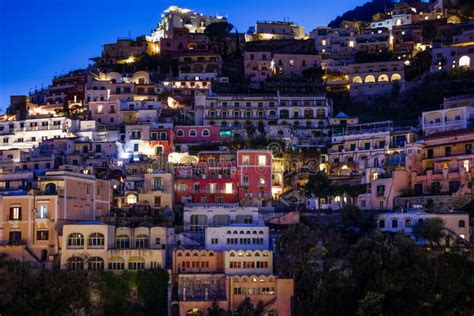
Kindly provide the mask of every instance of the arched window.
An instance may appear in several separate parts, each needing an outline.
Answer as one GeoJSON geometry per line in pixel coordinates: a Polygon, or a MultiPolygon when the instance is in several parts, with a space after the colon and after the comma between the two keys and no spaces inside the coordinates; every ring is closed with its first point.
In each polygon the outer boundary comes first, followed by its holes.
{"type": "Polygon", "coordinates": [[[392,81],[396,81],[401,80],[401,75],[397,73],[393,74],[392,73],[391,80],[392,81]]]}
{"type": "Polygon", "coordinates": [[[143,258],[141,257],[131,257],[129,261],[128,269],[129,268],[131,270],[137,270],[144,269],[145,267],[145,263],[143,258]]]}
{"type": "Polygon", "coordinates": [[[49,183],[45,185],[45,194],[48,195],[53,195],[57,194],[56,184],[53,183],[49,183]]]}
{"type": "Polygon", "coordinates": [[[149,243],[149,239],[147,235],[141,234],[137,236],[136,235],[135,242],[135,248],[142,249],[148,248],[149,243]]]}
{"type": "Polygon", "coordinates": [[[88,270],[104,270],[104,260],[100,257],[90,257],[88,261],[88,270]]]}
{"type": "Polygon", "coordinates": [[[398,228],[398,220],[397,219],[393,219],[392,222],[392,228],[398,228]]]}
{"type": "Polygon", "coordinates": [[[118,235],[116,239],[116,247],[119,249],[126,249],[130,248],[130,238],[128,235],[122,234],[123,235],[118,235]]]}
{"type": "Polygon", "coordinates": [[[374,76],[372,75],[368,75],[367,77],[366,75],[365,82],[366,83],[375,83],[375,81],[376,81],[374,76]]]}
{"type": "Polygon", "coordinates": [[[191,129],[189,132],[189,136],[192,137],[196,137],[197,135],[197,133],[195,129],[191,129]]]}
{"type": "Polygon", "coordinates": [[[385,221],[384,220],[380,220],[379,223],[379,228],[381,229],[385,228],[385,221]]]}
{"type": "Polygon", "coordinates": [[[178,131],[177,129],[176,135],[179,137],[184,137],[184,131],[180,129],[178,131]]]}
{"type": "Polygon", "coordinates": [[[389,80],[388,76],[385,74],[381,74],[378,78],[378,82],[388,82],[389,80]]]}
{"type": "Polygon", "coordinates": [[[119,257],[113,257],[109,259],[109,270],[124,270],[125,267],[123,258],[119,257]]]}
{"type": "Polygon", "coordinates": [[[463,220],[459,220],[458,224],[459,228],[464,228],[465,226],[465,221],[463,220]]]}
{"type": "Polygon", "coordinates": [[[358,84],[359,84],[363,83],[362,78],[359,76],[355,76],[353,79],[353,83],[358,84]]]}
{"type": "Polygon", "coordinates": [[[462,56],[459,60],[459,67],[465,67],[470,68],[470,57],[468,56],[462,56]]]}
{"type": "Polygon", "coordinates": [[[67,248],[83,248],[84,246],[84,235],[83,235],[79,233],[73,233],[69,235],[67,241],[67,248]]]}
{"type": "Polygon", "coordinates": [[[73,256],[67,260],[67,268],[70,270],[78,271],[79,270],[83,270],[84,268],[84,261],[83,259],[79,257],[73,256]]]}
{"type": "Polygon", "coordinates": [[[406,219],[405,222],[405,227],[409,228],[410,227],[412,226],[412,220],[410,219],[406,219]]]}
{"type": "Polygon", "coordinates": [[[205,137],[209,137],[210,135],[210,133],[208,129],[203,129],[202,132],[202,136],[205,137]]]}
{"type": "Polygon", "coordinates": [[[103,248],[104,246],[104,241],[105,239],[103,234],[99,233],[94,233],[90,235],[88,239],[88,247],[91,248],[103,248]]]}

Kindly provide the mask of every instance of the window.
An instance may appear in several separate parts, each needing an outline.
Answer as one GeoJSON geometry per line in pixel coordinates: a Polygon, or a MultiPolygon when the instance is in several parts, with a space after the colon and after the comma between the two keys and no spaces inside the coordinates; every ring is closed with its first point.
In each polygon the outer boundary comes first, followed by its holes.
{"type": "Polygon", "coordinates": [[[17,207],[15,206],[10,208],[10,220],[21,220],[21,207],[17,207]]]}
{"type": "Polygon", "coordinates": [[[40,241],[49,240],[49,231],[47,230],[40,230],[38,231],[37,232],[37,240],[42,240],[40,241]]]}
{"type": "Polygon", "coordinates": [[[104,270],[104,260],[100,257],[90,257],[88,261],[88,270],[93,270],[95,271],[100,270],[104,270]]]}
{"type": "Polygon", "coordinates": [[[76,271],[79,270],[83,270],[84,268],[84,261],[82,258],[73,256],[75,257],[68,258],[67,263],[68,269],[76,271]]]}
{"type": "Polygon", "coordinates": [[[203,129],[202,132],[202,136],[205,137],[209,137],[210,135],[210,133],[208,129],[203,129]]]}
{"type": "Polygon", "coordinates": [[[412,222],[411,219],[406,219],[405,222],[405,226],[406,228],[410,228],[412,226],[412,222]]]}
{"type": "Polygon", "coordinates": [[[138,235],[135,240],[135,248],[142,249],[148,248],[149,240],[148,236],[143,234],[139,235],[138,235]]]}
{"type": "Polygon", "coordinates": [[[191,129],[189,132],[189,136],[192,137],[196,137],[197,135],[197,133],[195,129],[191,129]]]}
{"type": "Polygon", "coordinates": [[[385,221],[384,220],[380,220],[379,223],[379,228],[381,229],[385,228],[385,221]]]}
{"type": "Polygon", "coordinates": [[[472,154],[472,144],[466,144],[465,147],[465,154],[472,154]]]}
{"type": "Polygon", "coordinates": [[[99,233],[94,233],[90,235],[88,241],[88,247],[91,248],[103,248],[104,246],[104,241],[105,239],[103,234],[99,233]]]}
{"type": "Polygon", "coordinates": [[[465,221],[463,220],[459,220],[458,224],[459,228],[464,228],[465,226],[465,221]]]}
{"type": "Polygon", "coordinates": [[[84,246],[84,235],[83,235],[79,233],[73,233],[69,235],[67,242],[67,248],[83,248],[84,246]]]}
{"type": "Polygon", "coordinates": [[[398,228],[398,220],[397,219],[393,219],[392,222],[392,228],[398,228]]]}
{"type": "Polygon", "coordinates": [[[48,216],[47,205],[43,204],[39,206],[38,217],[39,218],[44,219],[42,218],[47,218],[48,216]]]}
{"type": "Polygon", "coordinates": [[[161,243],[161,238],[160,237],[156,237],[155,240],[155,245],[160,245],[161,243]]]}
{"type": "Polygon", "coordinates": [[[116,247],[119,249],[126,249],[130,248],[130,239],[128,235],[122,235],[124,234],[117,236],[116,243],[116,247]]]}
{"type": "Polygon", "coordinates": [[[176,135],[179,137],[184,137],[184,131],[180,129],[178,131],[177,129],[176,135]]]}
{"type": "Polygon", "coordinates": [[[124,264],[123,260],[121,261],[117,261],[109,262],[109,270],[123,270],[124,268],[124,264]]]}
{"type": "Polygon", "coordinates": [[[451,156],[451,148],[452,147],[448,146],[446,147],[445,148],[445,156],[447,157],[451,156]]]}
{"type": "Polygon", "coordinates": [[[246,166],[250,165],[250,156],[248,155],[243,155],[242,158],[242,163],[245,167],[246,166]]]}
{"type": "Polygon", "coordinates": [[[427,158],[433,158],[433,151],[434,153],[433,149],[428,149],[427,152],[427,158]]]}
{"type": "Polygon", "coordinates": [[[258,165],[261,166],[266,166],[266,156],[264,155],[259,155],[258,158],[258,165]]]}
{"type": "Polygon", "coordinates": [[[218,238],[211,238],[211,244],[216,245],[218,244],[218,238]]]}
{"type": "Polygon", "coordinates": [[[129,269],[132,270],[140,270],[145,268],[144,261],[142,258],[133,258],[135,259],[131,259],[131,261],[129,263],[129,269]]]}

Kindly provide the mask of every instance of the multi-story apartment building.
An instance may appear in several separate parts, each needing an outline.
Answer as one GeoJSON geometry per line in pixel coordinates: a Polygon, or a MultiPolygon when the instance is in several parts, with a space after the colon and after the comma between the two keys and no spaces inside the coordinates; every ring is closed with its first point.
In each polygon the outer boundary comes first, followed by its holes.
{"type": "Polygon", "coordinates": [[[314,40],[316,51],[323,55],[323,57],[339,60],[352,60],[354,55],[356,52],[356,41],[357,29],[321,27],[318,27],[310,32],[310,38],[314,40]]]}
{"type": "Polygon", "coordinates": [[[134,228],[124,227],[117,227],[99,222],[81,222],[74,224],[68,224],[64,226],[61,238],[61,269],[82,270],[112,270],[116,271],[149,269],[151,268],[166,267],[165,254],[167,245],[171,243],[174,238],[174,230],[161,227],[138,227],[134,228]]]}
{"type": "Polygon", "coordinates": [[[172,174],[163,172],[155,172],[151,173],[144,174],[144,183],[142,192],[138,196],[138,201],[146,204],[154,208],[165,209],[171,209],[173,205],[174,197],[174,186],[172,174]]]}
{"type": "Polygon", "coordinates": [[[253,31],[251,34],[246,34],[246,41],[271,40],[281,40],[294,39],[298,40],[305,39],[304,27],[300,26],[293,22],[271,21],[257,21],[253,31]]]}
{"type": "Polygon", "coordinates": [[[265,205],[272,200],[272,186],[273,182],[272,175],[272,152],[265,150],[239,150],[237,153],[237,167],[239,171],[240,183],[241,190],[238,192],[240,200],[243,205],[265,205]]]}
{"type": "Polygon", "coordinates": [[[402,92],[405,87],[405,76],[404,72],[405,66],[403,61],[391,61],[387,62],[380,62],[346,65],[343,70],[349,75],[349,84],[350,94],[353,96],[368,95],[390,93],[396,84],[402,92]]]}
{"type": "Polygon", "coordinates": [[[379,15],[374,16],[378,19],[370,23],[370,28],[377,28],[384,27],[390,30],[397,26],[409,25],[412,24],[412,16],[416,13],[416,9],[412,8],[407,5],[401,4],[402,5],[397,5],[392,9],[379,16],[379,15]]]}
{"type": "Polygon", "coordinates": [[[422,49],[423,41],[423,27],[419,25],[409,25],[405,26],[399,26],[395,27],[392,31],[393,41],[393,52],[397,54],[407,54],[410,56],[414,56],[422,49]]]}
{"type": "Polygon", "coordinates": [[[366,29],[361,33],[356,35],[356,47],[357,51],[361,51],[371,53],[377,53],[386,51],[390,50],[391,46],[390,37],[390,31],[386,28],[378,28],[376,29],[366,29]]]}
{"type": "Polygon", "coordinates": [[[474,30],[467,30],[454,37],[451,43],[444,44],[440,43],[434,43],[432,51],[432,64],[431,70],[432,72],[444,70],[445,71],[460,67],[461,68],[463,67],[471,70],[474,69],[474,62],[471,61],[474,59],[474,30]]]}
{"type": "Polygon", "coordinates": [[[150,41],[157,42],[164,38],[176,38],[176,32],[180,33],[182,29],[187,29],[189,33],[204,33],[205,28],[210,24],[216,22],[222,22],[226,21],[226,17],[214,16],[216,17],[204,15],[192,10],[175,6],[171,6],[163,11],[162,19],[154,31],[149,38],[150,41]]]}
{"type": "Polygon", "coordinates": [[[273,40],[271,41],[264,41],[246,42],[244,49],[244,72],[246,77],[250,78],[251,84],[255,87],[259,87],[263,81],[274,78],[287,78],[302,77],[303,71],[321,66],[321,56],[316,54],[313,40],[273,40]]]}
{"type": "Polygon", "coordinates": [[[203,53],[194,53],[184,54],[180,55],[178,59],[179,63],[179,80],[215,80],[221,74],[222,66],[222,62],[221,58],[219,54],[202,52],[203,53]]]}
{"type": "Polygon", "coordinates": [[[89,106],[90,114],[92,119],[109,127],[118,126],[122,124],[121,104],[119,100],[114,100],[112,101],[97,101],[89,102],[89,106]]]}
{"type": "Polygon", "coordinates": [[[324,96],[312,95],[289,96],[271,95],[247,95],[243,96],[237,95],[214,95],[208,96],[202,104],[197,104],[197,111],[202,112],[203,122],[209,125],[219,125],[224,128],[228,128],[234,130],[234,135],[244,135],[255,132],[261,132],[272,125],[284,127],[288,126],[296,128],[319,128],[328,126],[328,119],[332,114],[332,102],[324,96]]]}
{"type": "Polygon", "coordinates": [[[417,139],[417,133],[416,129],[410,128],[394,128],[391,121],[369,123],[350,125],[340,130],[336,130],[332,138],[332,144],[328,151],[332,175],[347,176],[354,172],[354,174],[361,172],[365,177],[366,182],[377,179],[378,174],[384,173],[382,169],[386,164],[391,162],[387,158],[388,154],[394,151],[403,151],[406,144],[414,143],[417,139]]]}
{"type": "Polygon", "coordinates": [[[2,217],[1,236],[3,247],[2,251],[22,261],[41,261],[58,263],[58,256],[59,250],[58,237],[62,232],[64,225],[71,221],[80,220],[95,220],[96,217],[104,215],[110,208],[111,198],[111,189],[109,181],[97,179],[93,176],[65,171],[49,171],[30,186],[34,189],[26,192],[30,185],[22,183],[16,186],[18,190],[12,192],[4,191],[0,198],[0,203],[2,211],[2,217]]]}
{"type": "Polygon", "coordinates": [[[428,135],[436,133],[443,132],[451,130],[463,129],[471,126],[471,123],[474,118],[474,107],[468,106],[461,107],[444,108],[432,111],[422,112],[421,123],[422,130],[424,135],[428,135]]]}
{"type": "Polygon", "coordinates": [[[412,159],[409,164],[411,172],[410,180],[411,188],[415,196],[419,195],[462,194],[472,194],[472,184],[474,156],[473,152],[474,136],[472,128],[463,129],[443,132],[429,135],[423,138],[423,147],[420,153],[414,151],[413,155],[417,155],[417,158],[412,159]]]}

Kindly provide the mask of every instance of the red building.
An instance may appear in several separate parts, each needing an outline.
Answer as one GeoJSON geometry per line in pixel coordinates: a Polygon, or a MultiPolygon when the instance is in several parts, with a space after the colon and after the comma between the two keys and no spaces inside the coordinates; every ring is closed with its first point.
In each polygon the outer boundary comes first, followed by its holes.
{"type": "Polygon", "coordinates": [[[272,155],[270,151],[264,150],[241,150],[236,153],[231,152],[209,151],[199,153],[197,164],[182,165],[175,168],[175,203],[241,203],[247,205],[264,205],[272,200],[272,155]]]}
{"type": "Polygon", "coordinates": [[[162,156],[167,156],[170,154],[174,141],[174,130],[171,128],[154,128],[150,128],[150,133],[149,137],[150,141],[150,146],[153,150],[153,154],[157,156],[164,155],[162,156]]]}
{"type": "Polygon", "coordinates": [[[243,201],[249,202],[253,204],[257,203],[265,204],[265,201],[271,200],[272,196],[272,153],[267,150],[241,150],[237,152],[237,167],[239,170],[242,189],[239,193],[239,197],[243,201]]]}
{"type": "Polygon", "coordinates": [[[170,55],[175,57],[180,55],[180,54],[193,52],[197,51],[202,52],[208,51],[208,38],[204,34],[196,33],[189,33],[186,28],[181,31],[175,29],[174,31],[173,38],[160,38],[160,55],[170,55]]]}
{"type": "Polygon", "coordinates": [[[227,152],[219,152],[210,151],[206,152],[201,152],[198,157],[200,161],[196,164],[176,167],[175,172],[175,203],[234,203],[238,202],[238,198],[239,182],[240,178],[238,169],[236,167],[235,153],[227,152]]]}

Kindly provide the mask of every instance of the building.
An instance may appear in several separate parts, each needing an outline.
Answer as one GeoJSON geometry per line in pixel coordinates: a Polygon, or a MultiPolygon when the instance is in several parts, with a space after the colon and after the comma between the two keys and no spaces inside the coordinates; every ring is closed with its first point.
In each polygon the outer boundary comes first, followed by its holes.
{"type": "Polygon", "coordinates": [[[68,224],[64,226],[61,242],[61,269],[80,270],[112,270],[116,271],[131,270],[138,270],[162,267],[166,267],[165,254],[165,250],[166,246],[173,237],[173,231],[162,227],[138,227],[134,228],[122,227],[117,227],[99,222],[80,222],[76,224],[68,224]]]}
{"type": "Polygon", "coordinates": [[[356,52],[356,39],[357,31],[356,29],[342,28],[318,27],[310,32],[310,38],[314,40],[316,51],[320,53],[325,58],[340,60],[352,60],[354,55],[356,52]]]}
{"type": "Polygon", "coordinates": [[[246,77],[250,78],[251,83],[254,87],[258,87],[261,83],[269,79],[276,78],[287,78],[302,77],[305,70],[319,67],[321,64],[321,56],[316,54],[315,48],[313,40],[271,40],[267,41],[255,41],[247,42],[244,47],[244,72],[246,77]]]}
{"type": "Polygon", "coordinates": [[[436,133],[443,132],[451,130],[464,129],[471,126],[471,123],[474,118],[474,107],[468,106],[463,107],[443,108],[438,110],[423,112],[421,119],[421,125],[424,135],[428,135],[436,133]]]}
{"type": "Polygon", "coordinates": [[[376,29],[366,29],[361,33],[356,35],[356,50],[360,52],[375,53],[385,52],[391,50],[390,31],[386,28],[378,28],[376,29]]]}
{"type": "Polygon", "coordinates": [[[59,263],[59,251],[58,236],[62,234],[63,226],[71,221],[84,220],[94,220],[98,217],[104,215],[110,208],[112,196],[110,181],[96,179],[94,176],[64,171],[49,171],[35,183],[27,184],[23,180],[18,184],[19,179],[15,180],[17,184],[10,179],[8,186],[16,186],[15,190],[2,192],[0,199],[3,217],[2,221],[1,236],[4,247],[2,251],[21,261],[37,261],[55,264],[59,263]],[[27,192],[29,185],[33,188],[27,192]]]}
{"type": "MultiPolygon", "coordinates": [[[[469,215],[464,213],[458,213],[454,212],[450,213],[429,213],[418,210],[407,210],[409,211],[391,212],[379,214],[377,221],[377,225],[380,231],[385,232],[393,232],[397,233],[400,232],[412,236],[414,239],[413,232],[413,227],[418,224],[428,219],[438,218],[443,220],[446,229],[454,234],[458,237],[467,240],[470,238],[469,215]]],[[[443,244],[447,243],[446,239],[443,243],[443,244]]]]}
{"type": "Polygon", "coordinates": [[[179,65],[179,80],[204,80],[208,81],[217,79],[217,77],[221,74],[222,68],[222,61],[220,55],[212,53],[202,52],[204,53],[197,53],[181,54],[178,59],[179,65]]]}
{"type": "Polygon", "coordinates": [[[253,224],[239,224],[231,224],[227,226],[207,227],[205,231],[205,245],[206,249],[221,251],[237,249],[244,250],[260,250],[269,249],[269,228],[266,226],[261,226],[253,224]]]}
{"type": "Polygon", "coordinates": [[[345,66],[344,69],[349,77],[349,84],[350,94],[353,96],[358,96],[380,94],[390,93],[396,89],[402,92],[405,88],[405,76],[404,72],[405,66],[403,61],[391,61],[387,62],[377,62],[371,63],[353,64],[345,66]]]}
{"type": "Polygon", "coordinates": [[[255,26],[253,33],[246,35],[246,41],[273,40],[281,40],[294,39],[298,40],[305,39],[304,27],[300,26],[293,22],[269,21],[258,21],[255,26]]]}

